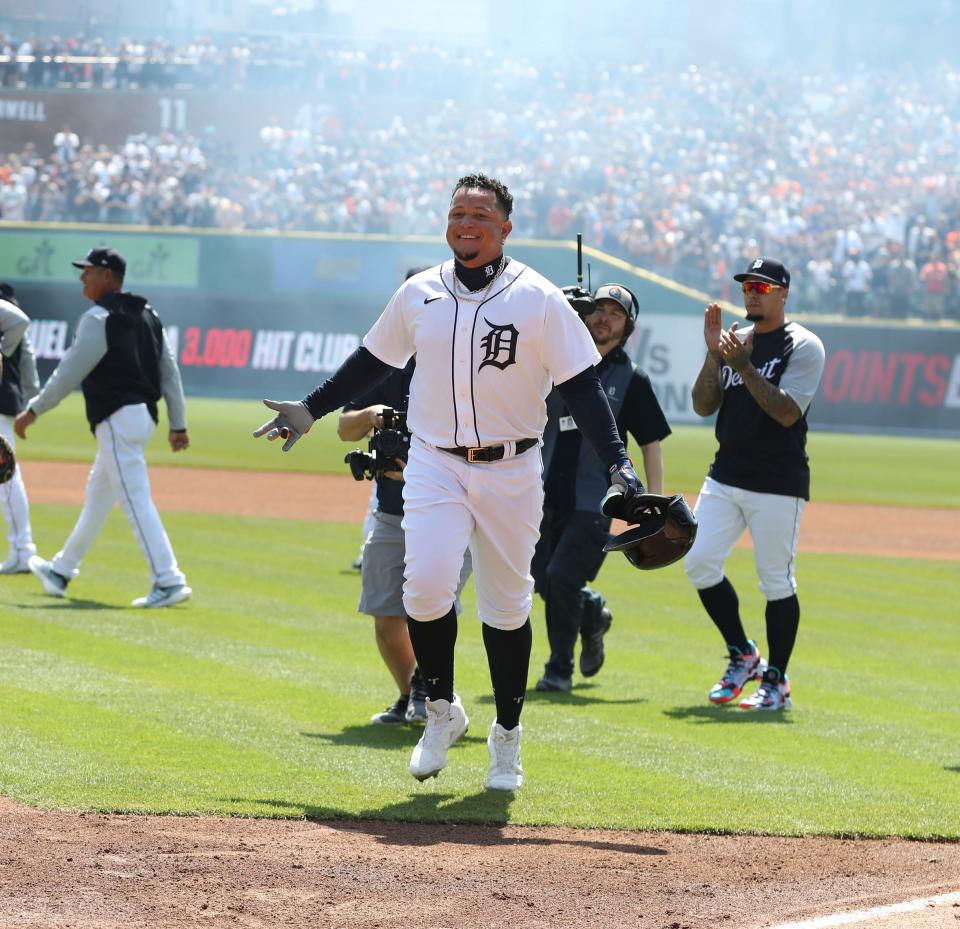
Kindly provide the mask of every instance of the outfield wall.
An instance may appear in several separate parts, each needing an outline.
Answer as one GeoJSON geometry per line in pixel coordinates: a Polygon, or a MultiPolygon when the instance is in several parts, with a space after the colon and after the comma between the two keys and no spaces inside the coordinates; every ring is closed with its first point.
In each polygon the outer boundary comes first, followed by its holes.
{"type": "MultiPolygon", "coordinates": [[[[47,377],[68,346],[77,320],[86,307],[70,262],[96,244],[110,244],[124,252],[129,261],[128,286],[148,296],[161,315],[176,346],[188,394],[237,397],[300,396],[324,379],[354,350],[409,267],[442,261],[450,254],[440,238],[412,237],[210,233],[105,227],[22,227],[0,224],[0,279],[13,283],[33,321],[32,332],[42,378],[47,377]]],[[[809,416],[814,427],[838,430],[960,436],[960,329],[818,321],[808,324],[823,340],[828,354],[824,379],[809,416]]],[[[671,423],[701,422],[691,409],[690,390],[703,358],[702,311],[708,297],[587,248],[593,285],[614,279],[636,290],[642,309],[640,324],[629,345],[633,355],[649,374],[671,423]]],[[[574,243],[510,240],[509,254],[528,263],[561,286],[574,281],[576,262],[574,243]]]]}

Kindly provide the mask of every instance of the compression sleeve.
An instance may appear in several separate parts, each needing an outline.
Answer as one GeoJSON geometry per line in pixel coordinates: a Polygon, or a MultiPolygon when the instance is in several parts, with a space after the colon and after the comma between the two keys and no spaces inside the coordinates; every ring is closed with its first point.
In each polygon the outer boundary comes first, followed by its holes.
{"type": "Polygon", "coordinates": [[[581,432],[593,446],[604,465],[608,468],[627,458],[626,451],[595,368],[590,366],[556,387],[581,432]]]}
{"type": "Polygon", "coordinates": [[[360,394],[380,384],[394,368],[379,359],[364,347],[360,346],[354,353],[349,356],[332,376],[303,399],[303,403],[314,418],[318,419],[330,412],[341,407],[360,394]]]}

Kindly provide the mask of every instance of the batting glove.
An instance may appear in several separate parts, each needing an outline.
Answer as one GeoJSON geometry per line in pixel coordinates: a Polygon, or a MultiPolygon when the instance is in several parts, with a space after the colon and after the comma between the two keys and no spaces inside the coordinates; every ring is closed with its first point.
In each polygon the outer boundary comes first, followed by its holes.
{"type": "Polygon", "coordinates": [[[268,441],[274,441],[279,438],[285,439],[282,449],[286,453],[305,434],[310,430],[315,420],[302,401],[274,401],[266,399],[262,401],[266,407],[277,412],[277,416],[260,426],[252,435],[256,438],[266,435],[268,441]]]}
{"type": "Polygon", "coordinates": [[[645,493],[645,487],[633,467],[632,463],[627,457],[610,467],[609,471],[611,486],[601,502],[601,512],[608,517],[625,519],[630,510],[630,503],[636,497],[645,493]]]}

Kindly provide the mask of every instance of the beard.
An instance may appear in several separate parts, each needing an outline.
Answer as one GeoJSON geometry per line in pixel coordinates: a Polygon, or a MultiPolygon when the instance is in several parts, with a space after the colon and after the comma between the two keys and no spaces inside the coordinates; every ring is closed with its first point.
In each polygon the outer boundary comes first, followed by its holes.
{"type": "Polygon", "coordinates": [[[746,316],[746,320],[749,322],[756,323],[763,320],[764,318],[763,314],[757,311],[747,311],[746,316]]]}
{"type": "Polygon", "coordinates": [[[454,256],[462,262],[469,262],[475,260],[479,255],[479,249],[474,246],[459,247],[455,247],[452,249],[454,256]]]}

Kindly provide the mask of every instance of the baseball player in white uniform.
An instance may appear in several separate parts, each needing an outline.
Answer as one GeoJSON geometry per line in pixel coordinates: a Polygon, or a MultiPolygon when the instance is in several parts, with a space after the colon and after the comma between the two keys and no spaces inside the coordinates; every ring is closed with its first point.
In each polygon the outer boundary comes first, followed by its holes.
{"type": "Polygon", "coordinates": [[[319,419],[417,355],[409,401],[408,426],[413,435],[404,484],[405,578],[403,596],[412,646],[429,692],[426,729],[411,756],[410,773],[420,781],[436,775],[446,766],[448,748],[467,731],[468,719],[454,688],[454,652],[458,626],[454,604],[464,551],[471,548],[478,605],[497,709],[489,734],[487,788],[513,790],[523,785],[520,717],[526,686],[532,638],[529,618],[533,589],[530,565],[542,515],[542,464],[538,450],[546,419],[545,399],[555,382],[576,421],[608,467],[612,482],[630,499],[643,488],[626,454],[594,367],[600,358],[592,339],[561,291],[527,266],[504,255],[502,247],[511,230],[512,197],[502,183],[480,174],[463,177],[455,185],[448,215],[447,239],[455,258],[412,277],[401,286],[356,352],[333,377],[302,401],[264,401],[277,415],[253,434],[285,439],[286,451],[319,419]]]}
{"type": "MultiPolygon", "coordinates": [[[[29,319],[20,307],[13,288],[4,282],[0,287],[0,352],[2,356],[2,370],[0,374],[0,431],[15,449],[14,418],[39,390],[35,354],[27,332],[29,319]]],[[[0,574],[28,573],[28,560],[37,552],[32,537],[28,498],[19,463],[17,463],[12,479],[0,486],[0,503],[8,528],[9,555],[0,566],[0,574]]]]}
{"type": "Polygon", "coordinates": [[[80,318],[74,342],[42,389],[15,421],[16,434],[24,439],[31,424],[82,384],[88,422],[97,439],[98,451],[88,479],[85,502],[79,518],[63,548],[50,562],[33,555],[28,565],[50,596],[65,597],[68,583],[78,574],[81,562],[98,535],[118,500],[149,566],[152,586],[148,594],[133,601],[133,606],[151,608],[170,606],[188,599],[192,592],[180,569],[151,494],[144,451],[157,426],[159,397],[165,398],[170,423],[169,442],[175,452],[188,447],[184,398],[179,369],[159,318],[144,298],[122,291],[126,262],[114,249],[95,248],[73,266],[82,269],[83,294],[95,304],[80,318]]]}
{"type": "Polygon", "coordinates": [[[705,310],[704,332],[707,354],[692,392],[694,410],[702,417],[718,413],[715,429],[719,447],[694,509],[699,524],[696,539],[685,560],[685,571],[726,644],[729,658],[725,672],[709,693],[709,701],[718,704],[733,703],[749,680],[761,680],[758,689],[738,704],[743,710],[778,711],[792,707],[788,667],[801,617],[794,572],[801,519],[809,495],[810,475],[806,450],[807,410],[820,382],[825,360],[824,345],[816,335],[785,317],[791,276],[781,262],[771,258],[758,258],[733,279],[742,284],[748,327],[741,331],[737,322],[724,331],[720,305],[711,303],[705,310]],[[740,617],[738,595],[724,572],[724,562],[745,528],[751,533],[760,589],[767,601],[765,612],[769,659],[763,659],[756,643],[747,637],[740,617]]]}

